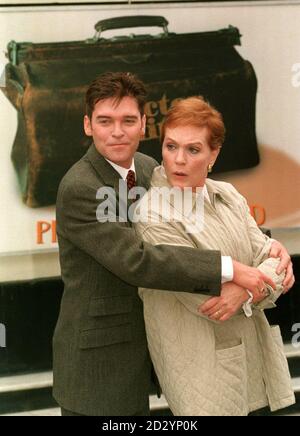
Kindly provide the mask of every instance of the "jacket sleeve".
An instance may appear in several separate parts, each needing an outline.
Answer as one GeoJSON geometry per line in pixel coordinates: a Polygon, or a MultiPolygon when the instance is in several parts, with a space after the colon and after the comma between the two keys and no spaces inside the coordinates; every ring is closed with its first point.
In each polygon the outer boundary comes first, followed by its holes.
{"type": "Polygon", "coordinates": [[[251,243],[253,252],[253,267],[258,267],[262,262],[268,258],[271,247],[273,240],[263,233],[259,228],[256,222],[252,216],[248,205],[246,200],[243,196],[238,193],[241,204],[244,220],[245,218],[251,243]]]}
{"type": "Polygon", "coordinates": [[[157,289],[198,293],[210,295],[219,295],[221,288],[221,255],[219,251],[201,250],[189,247],[176,247],[164,244],[155,246],[144,241],[136,235],[135,231],[128,222],[99,222],[96,217],[97,208],[100,203],[96,198],[96,192],[94,187],[81,184],[78,179],[74,183],[62,185],[59,191],[57,205],[57,228],[58,234],[67,239],[75,246],[86,253],[111,272],[126,282],[134,286],[157,289]]]}
{"type": "Polygon", "coordinates": [[[245,213],[245,218],[247,221],[248,230],[253,250],[253,266],[259,269],[273,280],[276,286],[275,291],[267,284],[268,295],[264,300],[254,305],[258,309],[262,310],[276,307],[275,303],[281,294],[283,290],[284,273],[277,275],[276,270],[281,259],[268,258],[273,240],[266,235],[260,230],[250,212],[250,210],[245,198],[240,196],[245,213]]]}
{"type": "Polygon", "coordinates": [[[280,275],[277,275],[276,270],[280,262],[280,259],[268,258],[258,266],[258,270],[259,269],[273,280],[276,286],[274,291],[271,286],[267,285],[267,287],[269,294],[265,299],[258,303],[254,305],[257,309],[263,310],[276,307],[275,303],[283,291],[283,283],[285,275],[283,271],[280,275]]]}
{"type": "MultiPolygon", "coordinates": [[[[180,247],[195,247],[191,239],[188,238],[186,232],[181,231],[179,227],[170,223],[164,223],[144,226],[142,223],[136,226],[137,231],[144,240],[153,244],[169,244],[180,247]]],[[[202,295],[198,295],[185,292],[177,292],[173,294],[187,309],[195,315],[208,319],[209,318],[198,312],[199,305],[203,304],[209,297],[202,295]]],[[[145,289],[140,289],[140,293],[141,295],[148,290],[145,289]]]]}

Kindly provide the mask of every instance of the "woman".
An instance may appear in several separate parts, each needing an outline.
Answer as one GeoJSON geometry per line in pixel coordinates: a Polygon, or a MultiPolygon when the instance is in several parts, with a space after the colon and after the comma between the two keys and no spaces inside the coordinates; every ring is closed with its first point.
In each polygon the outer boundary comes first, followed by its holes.
{"type": "MultiPolygon", "coordinates": [[[[278,263],[278,259],[267,259],[272,241],[262,233],[251,216],[245,199],[228,183],[214,181],[206,178],[217,158],[224,139],[225,130],[221,115],[198,96],[175,102],[167,114],[162,129],[163,153],[163,165],[154,171],[150,190],[142,199],[136,210],[135,220],[136,229],[143,239],[154,244],[164,243],[220,250],[222,254],[247,265],[257,267],[272,277],[276,285],[276,290],[268,289],[268,294],[261,295],[263,300],[251,306],[251,294],[242,288],[244,308],[223,323],[223,316],[216,303],[203,314],[198,308],[208,299],[200,295],[140,289],[139,293],[144,303],[144,312],[149,350],[163,391],[174,415],[246,415],[250,412],[269,405],[272,411],[289,406],[295,402],[279,327],[270,327],[263,311],[267,307],[274,307],[274,302],[282,291],[283,274],[279,277],[275,272],[278,263]]],[[[230,282],[225,287],[237,286],[230,282]]]]}

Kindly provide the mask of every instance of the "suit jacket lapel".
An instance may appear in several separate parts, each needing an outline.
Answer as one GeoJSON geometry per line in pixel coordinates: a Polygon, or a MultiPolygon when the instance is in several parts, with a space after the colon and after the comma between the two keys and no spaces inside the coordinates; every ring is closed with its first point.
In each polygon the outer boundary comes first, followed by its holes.
{"type": "Polygon", "coordinates": [[[143,187],[147,190],[150,188],[151,176],[146,173],[145,168],[143,164],[139,154],[136,154],[135,157],[136,178],[137,187],[138,186],[143,187]]]}
{"type": "Polygon", "coordinates": [[[87,156],[91,163],[93,167],[101,178],[105,186],[111,186],[118,192],[119,182],[121,178],[120,174],[115,170],[97,150],[94,144],[92,144],[87,153],[87,156]]]}
{"type": "MultiPolygon", "coordinates": [[[[94,144],[92,144],[87,153],[87,156],[97,173],[101,178],[105,186],[110,186],[114,188],[118,193],[119,187],[119,181],[121,178],[120,174],[113,168],[97,150],[94,144]]],[[[151,176],[146,170],[142,161],[141,157],[138,152],[134,157],[135,161],[136,177],[136,181],[137,185],[145,188],[148,190],[150,186],[151,176]]]]}

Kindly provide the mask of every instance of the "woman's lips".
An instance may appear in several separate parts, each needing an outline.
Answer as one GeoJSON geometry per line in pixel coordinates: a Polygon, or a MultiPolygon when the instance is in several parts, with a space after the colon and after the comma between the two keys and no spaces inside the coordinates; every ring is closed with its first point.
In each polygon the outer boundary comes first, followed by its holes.
{"type": "Polygon", "coordinates": [[[186,174],[182,172],[176,172],[173,174],[177,177],[187,177],[187,174],[186,174]]]}

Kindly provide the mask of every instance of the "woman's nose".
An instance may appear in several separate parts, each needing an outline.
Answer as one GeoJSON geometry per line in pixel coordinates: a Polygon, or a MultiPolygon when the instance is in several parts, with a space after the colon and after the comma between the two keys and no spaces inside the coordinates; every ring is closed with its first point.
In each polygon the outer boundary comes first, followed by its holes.
{"type": "Polygon", "coordinates": [[[182,164],[186,163],[185,155],[184,151],[178,150],[177,154],[176,152],[175,162],[178,164],[182,164]]]}

